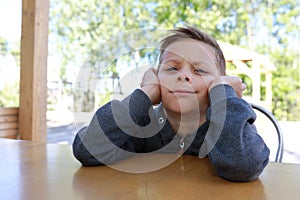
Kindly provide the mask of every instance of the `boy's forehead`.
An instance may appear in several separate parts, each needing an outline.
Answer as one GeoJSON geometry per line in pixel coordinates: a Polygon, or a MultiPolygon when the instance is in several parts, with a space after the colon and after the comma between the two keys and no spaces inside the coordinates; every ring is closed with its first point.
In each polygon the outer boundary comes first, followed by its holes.
{"type": "Polygon", "coordinates": [[[176,57],[180,57],[190,61],[200,61],[204,59],[208,61],[213,62],[215,61],[215,55],[213,47],[203,42],[191,39],[187,39],[183,40],[177,41],[169,45],[164,51],[163,56],[162,54],[162,59],[166,61],[165,59],[171,59],[176,57]]]}

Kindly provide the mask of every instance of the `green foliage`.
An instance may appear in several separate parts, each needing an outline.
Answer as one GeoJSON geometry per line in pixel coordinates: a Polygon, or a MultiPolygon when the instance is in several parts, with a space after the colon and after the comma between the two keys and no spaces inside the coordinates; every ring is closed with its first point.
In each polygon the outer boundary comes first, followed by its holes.
{"type": "MultiPolygon", "coordinates": [[[[16,77],[19,77],[18,74],[13,74],[15,75],[14,77],[10,77],[11,81],[7,82],[9,81],[0,80],[0,107],[15,107],[19,106],[19,80],[15,80],[16,77]]],[[[5,59],[7,55],[12,55],[14,59],[14,60],[19,67],[20,63],[20,47],[19,43],[10,44],[5,38],[0,37],[0,59],[5,59]]],[[[5,66],[5,64],[1,65],[0,66],[0,73],[6,72],[10,70],[7,68],[11,66],[5,66]]]]}
{"type": "Polygon", "coordinates": [[[108,89],[106,87],[105,91],[107,92],[101,93],[96,93],[97,102],[96,106],[98,107],[102,106],[111,100],[112,92],[108,89]]]}
{"type": "Polygon", "coordinates": [[[0,37],[0,56],[3,55],[11,54],[15,59],[17,66],[20,66],[20,42],[15,42],[12,44],[11,44],[4,38],[0,37]]]}
{"type": "MultiPolygon", "coordinates": [[[[57,45],[55,49],[62,56],[61,75],[62,80],[66,80],[66,66],[71,65],[79,67],[86,62],[94,66],[94,70],[97,71],[98,77],[92,77],[91,80],[103,76],[119,76],[114,64],[107,72],[99,70],[104,65],[108,66],[119,59],[130,61],[134,59],[134,54],[137,50],[136,48],[159,39],[159,35],[151,35],[151,37],[136,35],[134,45],[130,44],[130,38],[125,38],[129,35],[119,33],[136,28],[142,28],[149,27],[167,29],[186,24],[195,26],[213,35],[216,39],[256,51],[269,57],[274,63],[277,68],[273,76],[273,111],[278,119],[299,120],[300,112],[299,98],[300,72],[299,50],[300,36],[300,2],[287,0],[278,1],[260,0],[254,0],[250,1],[238,0],[223,1],[219,0],[177,0],[173,1],[165,0],[156,1],[144,0],[88,0],[84,1],[55,0],[51,2],[50,19],[50,42],[57,45]],[[113,49],[117,41],[115,35],[123,37],[121,41],[128,41],[128,44],[120,44],[120,50],[113,49]],[[127,49],[127,53],[123,54],[122,58],[114,58],[122,49],[127,49]],[[105,46],[99,51],[101,44],[105,46]],[[110,45],[109,40],[113,40],[110,45]]],[[[143,50],[139,52],[141,58],[156,58],[143,50]]],[[[246,75],[242,80],[251,83],[246,75]]],[[[101,94],[106,100],[109,95],[101,94]]],[[[152,51],[153,55],[158,52],[152,51]]],[[[265,93],[264,89],[260,92],[265,93]]]]}
{"type": "Polygon", "coordinates": [[[4,83],[2,88],[0,90],[0,107],[18,107],[19,105],[19,81],[11,81],[13,82],[8,82],[4,83]]]}
{"type": "Polygon", "coordinates": [[[0,55],[4,55],[8,50],[8,46],[7,48],[8,43],[7,42],[4,38],[0,37],[0,55]]]}
{"type": "Polygon", "coordinates": [[[277,117],[283,120],[300,120],[300,83],[299,79],[300,75],[300,69],[299,62],[297,68],[293,66],[293,62],[296,55],[286,55],[290,53],[276,51],[278,52],[274,52],[274,57],[278,58],[282,57],[286,59],[276,59],[274,62],[277,67],[277,71],[273,72],[273,111],[277,117]]]}

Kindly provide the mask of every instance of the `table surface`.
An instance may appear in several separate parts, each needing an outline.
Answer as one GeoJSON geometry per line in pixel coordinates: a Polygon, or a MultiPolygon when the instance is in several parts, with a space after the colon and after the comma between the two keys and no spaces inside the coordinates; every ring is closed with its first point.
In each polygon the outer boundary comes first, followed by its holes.
{"type": "Polygon", "coordinates": [[[245,183],[236,183],[225,180],[217,176],[215,169],[212,167],[208,159],[200,159],[196,157],[188,156],[184,156],[171,163],[174,156],[172,155],[161,154],[138,156],[125,160],[111,167],[104,166],[94,167],[82,167],[78,161],[72,156],[71,146],[54,144],[46,144],[24,141],[4,139],[0,139],[0,158],[1,162],[0,167],[0,199],[73,199],[131,199],[151,199],[155,200],[160,199],[270,199],[299,199],[300,189],[300,165],[281,163],[269,163],[264,171],[258,179],[254,181],[245,183]],[[141,172],[142,173],[130,173],[119,170],[121,169],[127,171],[141,172]],[[162,169],[150,171],[165,165],[162,169]],[[142,172],[144,170],[152,172],[142,172]]]}

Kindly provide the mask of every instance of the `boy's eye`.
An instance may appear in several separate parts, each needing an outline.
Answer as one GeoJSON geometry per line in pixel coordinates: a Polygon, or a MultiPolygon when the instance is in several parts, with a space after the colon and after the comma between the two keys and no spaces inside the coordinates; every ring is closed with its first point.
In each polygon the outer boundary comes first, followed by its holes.
{"type": "Polygon", "coordinates": [[[169,67],[168,66],[167,71],[177,71],[177,68],[175,67],[169,67]]]}
{"type": "Polygon", "coordinates": [[[196,73],[199,73],[204,74],[202,73],[207,73],[205,70],[201,69],[194,69],[195,74],[196,73]]]}

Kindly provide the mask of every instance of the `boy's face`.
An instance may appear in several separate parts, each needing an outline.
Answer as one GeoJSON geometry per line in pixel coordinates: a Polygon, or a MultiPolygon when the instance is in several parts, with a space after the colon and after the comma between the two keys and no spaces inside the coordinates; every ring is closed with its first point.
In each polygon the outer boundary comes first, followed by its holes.
{"type": "Polygon", "coordinates": [[[169,112],[181,114],[185,114],[197,111],[203,113],[205,113],[209,105],[208,96],[208,87],[211,82],[220,75],[216,65],[216,60],[213,48],[207,44],[202,42],[190,39],[185,39],[171,44],[164,51],[158,73],[158,78],[160,83],[161,95],[161,99],[165,109],[169,112]]]}

